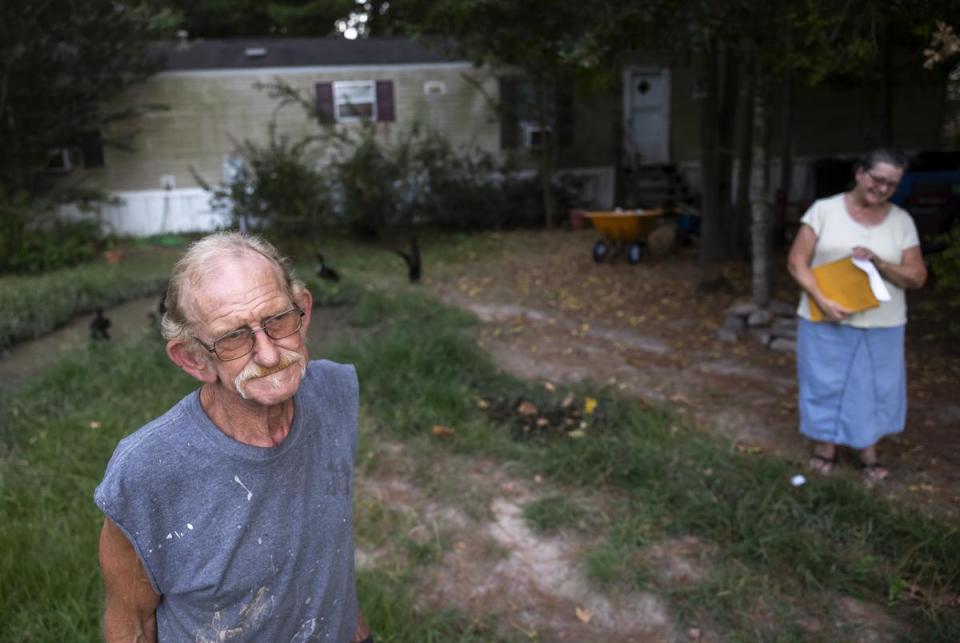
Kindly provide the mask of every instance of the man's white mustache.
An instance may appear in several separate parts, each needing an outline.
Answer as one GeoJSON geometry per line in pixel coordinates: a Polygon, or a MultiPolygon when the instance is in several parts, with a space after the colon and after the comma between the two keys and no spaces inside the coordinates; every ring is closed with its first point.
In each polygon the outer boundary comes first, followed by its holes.
{"type": "MultiPolygon", "coordinates": [[[[247,395],[244,387],[249,380],[267,377],[276,373],[294,364],[299,364],[301,368],[301,377],[305,374],[306,366],[305,358],[299,353],[290,349],[280,348],[280,360],[276,366],[270,367],[263,367],[252,361],[238,374],[234,381],[235,387],[243,399],[247,399],[247,395]]],[[[279,379],[274,378],[273,381],[274,388],[279,387],[279,379]]]]}

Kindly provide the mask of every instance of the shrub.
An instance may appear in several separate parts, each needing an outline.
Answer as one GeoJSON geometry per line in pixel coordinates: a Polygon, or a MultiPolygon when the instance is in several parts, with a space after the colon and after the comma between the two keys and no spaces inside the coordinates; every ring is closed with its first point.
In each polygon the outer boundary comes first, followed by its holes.
{"type": "MultiPolygon", "coordinates": [[[[339,214],[351,230],[374,236],[385,228],[398,225],[427,224],[446,229],[481,229],[539,225],[544,218],[540,177],[534,173],[521,173],[509,165],[501,164],[490,154],[476,149],[454,150],[445,139],[433,132],[422,133],[415,127],[392,144],[381,143],[374,125],[366,124],[339,139],[333,168],[339,214]]],[[[555,184],[555,197],[559,207],[564,209],[572,200],[572,186],[559,180],[555,184]]]]}
{"type": "Polygon", "coordinates": [[[219,186],[210,186],[193,170],[195,181],[211,194],[210,203],[214,210],[229,213],[238,227],[245,230],[268,228],[279,234],[294,235],[309,233],[332,223],[329,196],[329,184],[314,163],[316,137],[308,137],[293,142],[288,135],[277,134],[275,122],[271,122],[268,128],[268,141],[262,145],[248,140],[235,145],[233,175],[219,186]]]}
{"type": "Polygon", "coordinates": [[[69,220],[62,218],[55,213],[51,204],[32,200],[25,192],[8,194],[0,188],[0,273],[37,273],[71,266],[93,259],[103,241],[98,222],[90,219],[69,220]]]}
{"type": "MultiPolygon", "coordinates": [[[[946,248],[930,257],[931,268],[936,277],[936,288],[945,295],[945,307],[955,312],[960,311],[960,223],[945,235],[943,240],[948,244],[946,248]]],[[[955,316],[951,316],[949,327],[951,334],[960,337],[960,323],[955,316]]]]}

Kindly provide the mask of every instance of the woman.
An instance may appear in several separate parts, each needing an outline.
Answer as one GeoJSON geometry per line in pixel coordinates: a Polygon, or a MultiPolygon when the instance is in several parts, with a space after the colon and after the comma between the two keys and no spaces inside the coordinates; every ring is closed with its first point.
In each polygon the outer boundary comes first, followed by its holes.
{"type": "Polygon", "coordinates": [[[870,153],[857,164],[854,187],[848,192],[816,201],[801,219],[801,225],[788,256],[788,270],[802,289],[798,315],[798,339],[797,343],[800,432],[814,441],[810,468],[828,476],[836,460],[837,445],[857,449],[865,481],[871,484],[884,480],[889,473],[877,460],[876,445],[882,436],[903,431],[906,415],[906,388],[904,354],[906,303],[904,289],[922,287],[927,275],[916,228],[908,212],[889,202],[908,164],[904,156],[891,150],[879,149],[870,153]],[[892,297],[875,308],[855,313],[824,296],[810,268],[851,255],[874,263],[892,297]],[[810,322],[810,299],[824,312],[822,323],[810,322]]]}

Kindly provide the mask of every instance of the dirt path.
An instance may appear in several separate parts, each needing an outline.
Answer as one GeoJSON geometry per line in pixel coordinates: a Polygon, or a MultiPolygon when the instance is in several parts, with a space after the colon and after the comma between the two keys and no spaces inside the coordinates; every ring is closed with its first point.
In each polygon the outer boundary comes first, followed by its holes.
{"type": "MultiPolygon", "coordinates": [[[[0,360],[0,389],[11,390],[50,366],[65,353],[91,343],[90,323],[95,315],[91,313],[77,317],[62,327],[42,337],[17,344],[6,350],[0,360]]],[[[127,301],[104,312],[111,322],[109,333],[113,341],[123,341],[146,333],[157,332],[147,314],[156,310],[157,295],[127,301]]]]}
{"type": "MultiPolygon", "coordinates": [[[[742,266],[725,270],[735,289],[733,293],[696,294],[694,287],[697,277],[692,248],[665,259],[646,259],[638,266],[622,263],[595,265],[591,258],[593,232],[522,232],[503,236],[503,252],[453,265],[427,279],[428,285],[446,301],[470,311],[486,322],[481,332],[481,343],[504,369],[525,378],[567,382],[586,380],[613,385],[635,398],[652,402],[671,401],[705,430],[731,438],[738,449],[749,453],[770,452],[803,465],[809,448],[796,431],[795,356],[773,351],[749,340],[726,344],[715,338],[725,310],[735,303],[749,300],[749,275],[742,266]]],[[[892,470],[892,479],[879,492],[909,504],[954,517],[960,509],[960,399],[957,382],[960,377],[960,350],[929,332],[931,324],[923,315],[937,294],[929,289],[912,296],[908,344],[909,417],[906,432],[882,443],[881,456],[892,470]]],[[[796,291],[785,275],[780,275],[776,298],[786,303],[796,301],[796,291]]],[[[840,475],[854,475],[846,466],[840,475]]]]}

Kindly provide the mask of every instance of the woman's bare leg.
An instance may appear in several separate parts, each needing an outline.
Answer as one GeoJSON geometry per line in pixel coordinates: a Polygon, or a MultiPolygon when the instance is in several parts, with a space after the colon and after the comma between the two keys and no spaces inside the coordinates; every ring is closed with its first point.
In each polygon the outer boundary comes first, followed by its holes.
{"type": "Polygon", "coordinates": [[[830,475],[836,458],[836,447],[833,443],[816,441],[813,448],[813,454],[809,463],[809,468],[822,475],[830,475]]]}
{"type": "Polygon", "coordinates": [[[860,451],[860,461],[863,466],[863,475],[866,482],[873,483],[883,481],[889,474],[888,470],[878,463],[878,459],[876,449],[876,443],[860,451]]]}

